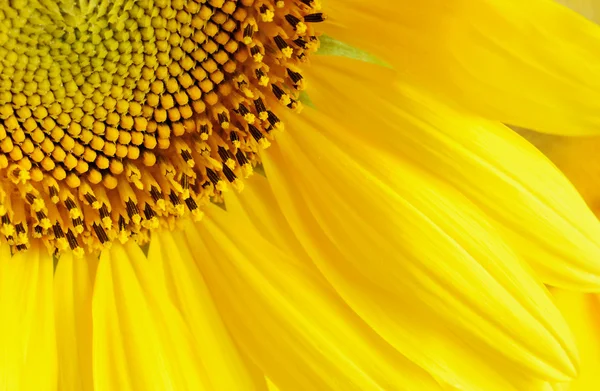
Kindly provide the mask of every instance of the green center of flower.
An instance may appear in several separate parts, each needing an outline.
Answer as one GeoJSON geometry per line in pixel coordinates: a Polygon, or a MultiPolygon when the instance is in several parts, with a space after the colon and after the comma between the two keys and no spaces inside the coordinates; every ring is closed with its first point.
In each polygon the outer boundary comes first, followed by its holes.
{"type": "Polygon", "coordinates": [[[229,183],[239,190],[242,186],[239,178],[248,176],[259,161],[258,150],[267,147],[274,131],[283,126],[275,113],[282,105],[299,111],[298,93],[305,83],[298,67],[319,43],[309,23],[323,21],[318,1],[226,0],[0,0],[0,234],[17,250],[28,249],[33,239],[40,239],[53,251],[73,250],[78,254],[97,251],[113,240],[125,241],[135,234],[142,242],[152,228],[173,224],[174,218],[188,214],[200,219],[202,205],[219,199],[229,183]]]}

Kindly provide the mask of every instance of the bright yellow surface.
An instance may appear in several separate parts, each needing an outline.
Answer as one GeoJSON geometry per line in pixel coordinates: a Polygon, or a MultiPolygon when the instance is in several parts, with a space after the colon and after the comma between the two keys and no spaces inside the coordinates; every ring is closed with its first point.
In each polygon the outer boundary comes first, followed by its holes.
{"type": "MultiPolygon", "coordinates": [[[[446,107],[411,89],[402,88],[399,96],[398,89],[388,88],[393,73],[376,72],[376,66],[365,64],[354,65],[351,72],[339,72],[344,62],[318,58],[319,62],[311,75],[315,81],[308,89],[319,111],[340,113],[346,121],[322,126],[337,144],[362,143],[412,163],[467,195],[470,201],[487,214],[487,220],[501,231],[516,253],[528,261],[547,283],[580,289],[599,290],[600,283],[600,224],[590,212],[578,193],[539,151],[505,126],[470,116],[460,116],[446,107]],[[332,87],[342,85],[355,92],[346,100],[334,99],[337,93],[332,87]],[[354,107],[363,107],[358,112],[354,107]]],[[[590,144],[588,156],[596,148],[590,144]]],[[[318,119],[309,124],[316,128],[318,119]]],[[[360,149],[354,155],[359,156],[364,154],[360,149]]],[[[587,159],[600,159],[597,154],[587,159]]]]}
{"type": "Polygon", "coordinates": [[[600,303],[598,295],[586,294],[557,290],[553,290],[553,295],[558,308],[561,310],[574,334],[579,348],[581,358],[580,375],[569,385],[564,388],[571,391],[596,391],[600,386],[600,374],[597,369],[600,368],[600,303]]]}
{"type": "Polygon", "coordinates": [[[53,296],[53,270],[52,259],[37,248],[26,255],[21,254],[10,257],[8,246],[4,245],[0,247],[0,313],[2,317],[0,324],[0,390],[15,390],[32,391],[36,390],[53,391],[57,389],[57,360],[56,356],[57,342],[55,335],[53,296]]]}
{"type": "Polygon", "coordinates": [[[167,391],[209,389],[209,378],[201,363],[199,351],[193,346],[194,337],[169,297],[157,274],[153,273],[141,249],[134,242],[126,245],[115,244],[110,251],[103,252],[98,266],[92,304],[93,330],[93,352],[94,390],[105,391],[122,389],[167,391]]]}
{"type": "Polygon", "coordinates": [[[84,391],[93,390],[92,351],[92,314],[91,310],[94,276],[97,263],[92,259],[79,259],[70,254],[63,257],[57,265],[54,275],[54,301],[56,328],[56,337],[59,347],[58,352],[59,368],[59,390],[64,391],[84,391]]]}
{"type": "Polygon", "coordinates": [[[448,101],[501,122],[559,134],[599,134],[600,127],[600,28],[582,17],[550,0],[441,0],[407,1],[387,0],[372,2],[366,5],[363,0],[329,0],[326,4],[331,10],[331,22],[324,27],[328,34],[373,53],[396,67],[407,81],[426,89],[448,101]]]}
{"type": "MultiPolygon", "coordinates": [[[[539,134],[530,131],[520,130],[522,134],[550,158],[563,172],[579,191],[595,214],[600,217],[600,138],[595,137],[572,138],[551,136],[539,134]]],[[[558,307],[565,318],[574,334],[581,357],[581,365],[580,376],[567,389],[571,391],[593,391],[600,388],[600,376],[598,369],[600,362],[600,302],[597,294],[587,294],[576,292],[569,292],[556,289],[552,291],[558,307]]]]}

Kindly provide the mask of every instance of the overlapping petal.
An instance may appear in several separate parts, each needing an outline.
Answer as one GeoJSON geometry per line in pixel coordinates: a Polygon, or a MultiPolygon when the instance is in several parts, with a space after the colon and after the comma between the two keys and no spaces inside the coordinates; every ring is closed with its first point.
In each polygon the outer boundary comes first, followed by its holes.
{"type": "Polygon", "coordinates": [[[181,390],[210,390],[210,383],[194,343],[194,338],[175,307],[169,300],[167,293],[157,275],[153,274],[141,249],[132,241],[124,245],[114,244],[110,250],[102,252],[96,276],[92,305],[93,325],[93,355],[94,387],[95,391],[132,390],[176,391],[181,390]]]}
{"type": "Polygon", "coordinates": [[[568,331],[543,290],[506,246],[481,212],[457,191],[423,171],[386,157],[363,146],[361,157],[353,157],[318,132],[321,127],[336,126],[321,116],[312,123],[304,122],[302,132],[282,135],[277,146],[264,158],[266,170],[278,202],[299,240],[335,287],[357,312],[391,343],[418,363],[452,384],[467,383],[473,379],[462,367],[469,356],[456,359],[461,339],[470,340],[489,361],[505,367],[518,366],[544,378],[565,379],[574,374],[574,354],[568,331]],[[431,349],[422,351],[422,342],[430,340],[431,349]],[[403,310],[411,314],[410,320],[403,317],[403,310]]]}
{"type": "Polygon", "coordinates": [[[196,251],[196,246],[189,246],[180,239],[181,233],[173,234],[167,231],[156,235],[151,242],[148,254],[151,272],[163,278],[171,299],[180,310],[184,319],[188,324],[193,332],[196,347],[200,353],[200,359],[210,381],[211,390],[245,391],[260,390],[266,390],[266,385],[262,374],[255,370],[252,363],[242,357],[237,347],[233,342],[223,322],[204,279],[194,262],[192,253],[196,251]]]}
{"type": "Polygon", "coordinates": [[[588,391],[600,389],[600,377],[598,374],[598,368],[600,368],[600,298],[594,294],[584,294],[576,292],[571,292],[555,289],[553,292],[554,299],[556,304],[563,314],[574,334],[580,352],[581,360],[581,365],[579,375],[573,382],[563,385],[564,389],[571,391],[588,391]]]}
{"type": "MultiPolygon", "coordinates": [[[[235,199],[227,198],[227,211],[209,206],[206,219],[195,226],[189,222],[184,228],[187,246],[194,249],[193,256],[211,289],[227,326],[236,342],[281,390],[328,389],[359,390],[440,390],[440,386],[424,371],[413,364],[393,349],[378,336],[347,307],[313,266],[302,258],[302,253],[290,253],[272,243],[263,236],[259,228],[249,221],[235,199]]],[[[185,241],[175,236],[175,241],[186,247],[185,241]]]]}
{"type": "Polygon", "coordinates": [[[357,64],[344,74],[338,71],[340,61],[323,61],[318,64],[320,69],[332,69],[325,78],[322,72],[312,75],[315,81],[310,88],[311,97],[319,111],[330,113],[344,126],[335,126],[334,120],[320,127],[337,144],[345,147],[350,155],[361,156],[361,144],[368,145],[395,158],[408,160],[462,192],[487,214],[520,256],[528,260],[547,283],[579,289],[598,290],[600,286],[600,224],[587,207],[579,194],[545,156],[505,126],[467,115],[460,115],[422,93],[402,86],[391,71],[373,74],[371,64],[357,64]],[[334,97],[345,89],[355,92],[342,103],[334,97]],[[362,107],[359,112],[353,107],[362,107]]]}
{"type": "Polygon", "coordinates": [[[600,216],[600,168],[600,137],[564,137],[551,135],[547,135],[523,129],[517,129],[518,133],[524,137],[539,149],[545,155],[559,168],[575,187],[596,215],[600,216]]]}
{"type": "Polygon", "coordinates": [[[325,9],[331,16],[331,22],[323,27],[330,35],[373,53],[395,66],[406,80],[430,91],[446,100],[495,120],[557,134],[598,134],[600,130],[600,27],[551,0],[428,0],[415,3],[389,0],[366,3],[360,0],[330,0],[325,5],[325,9]]]}

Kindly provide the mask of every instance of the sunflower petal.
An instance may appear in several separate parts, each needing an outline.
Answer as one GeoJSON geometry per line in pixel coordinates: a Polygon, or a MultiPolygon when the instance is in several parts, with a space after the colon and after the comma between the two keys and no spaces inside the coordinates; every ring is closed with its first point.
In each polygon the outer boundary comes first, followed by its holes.
{"type": "MultiPolygon", "coordinates": [[[[345,143],[336,144],[320,133],[339,125],[324,115],[312,112],[306,121],[297,124],[300,131],[284,133],[264,157],[265,170],[281,207],[303,245],[338,289],[363,317],[368,317],[373,327],[381,329],[382,314],[399,312],[402,303],[411,308],[411,316],[424,316],[443,324],[456,336],[478,342],[489,356],[497,355],[544,379],[565,379],[574,374],[574,348],[567,328],[543,290],[507,248],[485,216],[461,194],[426,172],[364,145],[345,143]],[[373,291],[362,298],[350,281],[360,281],[373,291]]],[[[387,339],[404,352],[412,343],[412,359],[429,368],[440,363],[428,361],[413,343],[385,330],[387,339]]],[[[444,362],[440,372],[457,365],[450,362],[444,362]]],[[[351,134],[351,125],[337,129],[351,134]]],[[[451,382],[462,380],[450,373],[451,382]]]]}
{"type": "MultiPolygon", "coordinates": [[[[364,284],[359,284],[360,277],[351,272],[348,280],[352,281],[347,288],[354,291],[359,302],[367,297],[365,305],[373,316],[380,321],[376,328],[381,333],[381,327],[393,330],[396,338],[405,335],[401,352],[412,357],[411,350],[423,353],[426,361],[425,368],[433,372],[434,377],[448,389],[475,390],[481,389],[490,390],[512,390],[516,389],[539,390],[546,390],[544,382],[530,378],[522,378],[516,375],[511,376],[511,382],[507,382],[506,373],[510,371],[510,367],[503,364],[486,365],[482,363],[481,357],[460,340],[449,337],[449,330],[445,326],[437,327],[439,320],[399,298],[387,299],[375,290],[371,290],[364,284]],[[391,301],[396,305],[395,310],[378,308],[368,301],[372,295],[379,295],[374,302],[391,301]],[[440,368],[445,361],[452,363],[453,372],[440,368]],[[398,318],[390,314],[405,314],[410,313],[409,317],[402,315],[398,318]]],[[[258,231],[270,243],[275,244],[286,253],[293,254],[300,259],[305,257],[305,252],[277,205],[277,198],[273,193],[267,180],[256,176],[239,196],[240,205],[258,231]]],[[[229,200],[228,204],[234,213],[238,208],[236,203],[229,200]]],[[[340,259],[339,255],[331,253],[331,259],[340,259]]]]}
{"type": "Polygon", "coordinates": [[[195,227],[191,222],[184,228],[188,246],[195,248],[194,256],[214,295],[228,328],[239,345],[280,389],[320,390],[324,389],[369,390],[395,389],[400,390],[440,390],[439,385],[427,374],[392,349],[348,309],[313,267],[304,263],[289,253],[284,253],[259,234],[257,228],[248,220],[234,198],[227,198],[228,212],[213,206],[207,207],[207,218],[195,227]]]}
{"type": "Polygon", "coordinates": [[[99,263],[93,297],[93,348],[94,386],[96,391],[129,390],[135,391],[140,390],[209,390],[209,383],[196,351],[192,348],[194,339],[174,306],[169,302],[167,293],[156,276],[152,272],[140,248],[135,244],[130,242],[124,245],[114,243],[109,251],[103,251],[99,263]]]}
{"type": "Polygon", "coordinates": [[[280,391],[277,387],[270,379],[266,378],[266,380],[268,388],[269,391],[280,391]]]}
{"type": "Polygon", "coordinates": [[[3,318],[0,324],[0,390],[30,390],[51,391],[57,389],[57,366],[53,296],[53,258],[38,248],[31,249],[25,254],[19,253],[11,258],[9,247],[5,243],[0,246],[0,312],[3,318]]]}
{"type": "Polygon", "coordinates": [[[372,2],[367,5],[361,0],[331,0],[325,5],[332,21],[323,27],[328,34],[373,54],[392,64],[401,73],[404,80],[428,89],[435,94],[492,119],[515,125],[557,134],[600,134],[600,27],[564,7],[549,0],[429,0],[398,4],[392,0],[372,2]],[[357,33],[357,26],[370,26],[357,33]]]}
{"type": "Polygon", "coordinates": [[[600,389],[600,378],[598,375],[598,368],[600,368],[600,303],[598,295],[576,293],[556,289],[552,291],[556,304],[563,314],[574,334],[579,348],[581,359],[580,374],[569,386],[565,388],[571,391],[587,391],[600,389]]]}
{"type": "Polygon", "coordinates": [[[61,391],[84,391],[93,390],[92,370],[92,300],[94,259],[77,259],[70,253],[65,253],[60,258],[55,271],[54,297],[59,366],[59,387],[61,391]]]}
{"type": "MultiPolygon", "coordinates": [[[[600,224],[573,187],[556,168],[537,150],[511,130],[501,125],[470,116],[460,115],[426,95],[400,85],[394,86],[393,76],[388,73],[373,74],[371,65],[349,61],[345,64],[321,61],[318,66],[323,72],[310,74],[315,80],[310,89],[311,97],[322,112],[331,113],[337,118],[338,125],[331,123],[320,128],[337,143],[355,149],[350,152],[360,156],[363,143],[384,153],[407,160],[449,183],[472,199],[500,229],[518,254],[529,262],[547,283],[573,289],[600,290],[600,224]],[[342,102],[335,98],[341,93],[348,97],[342,102]]],[[[580,160],[576,160],[572,166],[584,168],[580,160]]],[[[588,146],[584,151],[592,152],[596,143],[588,146]]],[[[557,136],[539,135],[543,139],[553,139],[557,136]]],[[[594,160],[590,160],[589,169],[594,170],[594,160]]],[[[564,138],[574,143],[581,138],[564,138]]],[[[590,159],[598,159],[595,153],[590,159]]]]}
{"type": "Polygon", "coordinates": [[[566,137],[543,134],[523,129],[516,129],[518,133],[528,140],[534,145],[556,165],[572,183],[595,214],[600,217],[600,183],[598,179],[600,176],[600,137],[566,137]]]}
{"type": "Polygon", "coordinates": [[[181,311],[184,318],[194,332],[196,343],[202,353],[201,358],[214,390],[246,391],[251,390],[266,390],[266,385],[262,377],[258,383],[256,377],[250,373],[249,367],[232,341],[222,321],[208,289],[200,272],[193,262],[192,250],[173,234],[167,231],[154,236],[151,242],[149,250],[149,260],[152,266],[157,268],[156,273],[165,277],[171,297],[181,311]]]}

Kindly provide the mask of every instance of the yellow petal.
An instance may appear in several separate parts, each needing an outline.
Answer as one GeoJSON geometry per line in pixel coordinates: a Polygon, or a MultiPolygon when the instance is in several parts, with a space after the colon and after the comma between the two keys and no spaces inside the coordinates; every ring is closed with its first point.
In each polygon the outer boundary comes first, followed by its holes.
{"type": "Polygon", "coordinates": [[[270,379],[266,378],[266,381],[268,386],[268,390],[271,391],[280,391],[279,389],[270,379]]]}
{"type": "Polygon", "coordinates": [[[209,377],[214,390],[242,391],[266,389],[266,385],[261,376],[251,373],[249,365],[242,357],[230,337],[210,294],[203,277],[194,263],[192,252],[194,248],[188,247],[181,237],[181,233],[173,234],[167,231],[153,235],[148,254],[150,264],[155,268],[157,274],[164,276],[171,296],[181,311],[184,318],[193,332],[197,347],[201,354],[202,363],[209,377]]]}
{"type": "Polygon", "coordinates": [[[53,259],[43,249],[33,248],[26,253],[19,253],[11,258],[8,246],[4,242],[0,247],[0,313],[2,317],[0,324],[0,390],[47,391],[57,390],[57,366],[53,296],[53,259]]]}
{"type": "MultiPolygon", "coordinates": [[[[401,298],[395,297],[390,300],[396,305],[395,310],[383,310],[367,302],[375,295],[379,295],[374,300],[378,303],[386,300],[385,296],[359,283],[361,277],[351,273],[349,278],[354,284],[347,289],[354,289],[357,301],[364,300],[372,315],[379,320],[379,330],[383,327],[405,337],[400,351],[411,356],[410,349],[422,354],[430,365],[425,367],[433,372],[439,382],[449,389],[474,390],[514,390],[516,385],[520,389],[548,391],[548,385],[542,381],[512,374],[510,383],[506,379],[511,370],[507,365],[485,365],[479,351],[475,353],[464,342],[450,336],[447,328],[433,315],[424,313],[420,306],[416,308],[401,298]],[[440,368],[444,362],[450,362],[454,368],[454,375],[440,368]],[[402,316],[398,318],[389,315],[411,313],[410,317],[402,316]],[[452,380],[453,376],[461,380],[452,380]],[[441,377],[439,371],[445,372],[441,377]]],[[[239,213],[240,205],[263,237],[287,253],[294,254],[295,258],[302,259],[306,257],[304,250],[298,242],[294,233],[276,204],[277,200],[265,178],[257,176],[253,178],[239,196],[239,206],[236,199],[227,198],[227,210],[233,213],[239,213]]],[[[336,254],[332,254],[333,259],[339,258],[336,254]]]]}
{"type": "Polygon", "coordinates": [[[59,373],[59,387],[61,391],[82,391],[93,390],[92,369],[92,306],[93,272],[96,261],[92,258],[80,259],[74,258],[71,253],[65,253],[61,257],[56,267],[55,273],[54,296],[56,328],[56,335],[58,347],[59,373]]]}
{"type": "Polygon", "coordinates": [[[185,228],[186,239],[190,248],[194,248],[195,259],[202,271],[220,309],[224,320],[237,343],[281,390],[393,390],[400,389],[441,390],[437,383],[422,370],[395,351],[349,310],[313,267],[291,253],[281,251],[262,236],[256,226],[249,222],[235,198],[227,198],[227,212],[213,206],[207,208],[207,217],[195,227],[191,222],[185,228]]]}
{"type": "MultiPolygon", "coordinates": [[[[358,142],[351,137],[352,125],[340,126],[324,115],[312,111],[303,122],[295,121],[296,127],[278,138],[278,142],[264,157],[266,172],[280,206],[307,251],[335,286],[363,317],[402,352],[412,349],[412,359],[453,383],[469,377],[462,365],[421,351],[410,334],[400,335],[387,326],[383,314],[399,314],[404,304],[412,315],[445,325],[450,332],[445,336],[449,341],[456,337],[471,341],[498,365],[506,360],[543,379],[564,379],[574,374],[574,349],[567,328],[543,290],[508,249],[486,217],[458,191],[426,172],[358,142]],[[334,129],[349,136],[336,144],[322,134],[334,129]],[[356,287],[357,281],[366,286],[362,290],[356,287]]],[[[400,118],[391,117],[390,123],[400,118]]],[[[401,323],[408,320],[393,319],[401,323]]]]}
{"type": "MultiPolygon", "coordinates": [[[[449,335],[449,331],[429,310],[423,311],[422,307],[400,297],[389,297],[361,282],[361,276],[350,271],[348,279],[350,283],[343,291],[352,290],[357,302],[363,301],[370,312],[367,317],[372,316],[379,319],[377,331],[381,332],[382,327],[397,334],[394,338],[397,342],[402,334],[405,338],[399,351],[414,358],[414,352],[421,353],[426,361],[425,368],[432,371],[434,376],[449,389],[474,390],[478,389],[495,390],[513,390],[514,384],[520,384],[519,389],[536,390],[542,383],[533,379],[523,379],[513,375],[512,382],[507,382],[506,375],[511,369],[506,365],[501,366],[502,370],[482,363],[482,357],[470,349],[467,344],[449,335]],[[395,306],[394,310],[369,303],[371,299],[378,303],[385,301],[393,302],[395,306]],[[452,363],[454,374],[440,368],[444,362],[452,363]],[[410,318],[403,315],[410,313],[410,318]],[[400,313],[400,317],[393,316],[400,313]]],[[[300,259],[306,256],[304,250],[297,241],[294,233],[278,207],[277,200],[265,178],[254,177],[239,197],[240,204],[258,230],[270,243],[274,243],[285,252],[293,254],[300,259]]],[[[228,211],[236,213],[239,204],[228,199],[228,211]]],[[[332,261],[340,258],[338,254],[328,254],[332,261]]],[[[320,246],[323,242],[317,235],[316,245],[320,246]]]]}
{"type": "Polygon", "coordinates": [[[152,273],[147,260],[139,247],[130,242],[124,245],[114,243],[111,249],[102,252],[97,272],[92,305],[93,325],[93,352],[94,386],[96,391],[131,390],[177,391],[182,390],[209,390],[209,383],[196,351],[193,337],[176,309],[169,300],[167,293],[157,276],[152,273]]]}
{"type": "Polygon", "coordinates": [[[574,334],[580,351],[581,363],[579,376],[565,388],[571,391],[590,391],[600,389],[600,377],[598,373],[600,366],[600,303],[598,295],[576,293],[559,290],[553,290],[553,294],[556,304],[563,314],[574,334]]]}
{"type": "Polygon", "coordinates": [[[533,144],[551,160],[567,177],[576,188],[589,206],[596,215],[600,217],[600,153],[600,137],[565,137],[541,134],[523,129],[516,129],[519,133],[533,144]]]}
{"type": "Polygon", "coordinates": [[[346,143],[345,148],[353,147],[356,155],[361,155],[361,144],[370,145],[377,150],[408,160],[449,183],[465,194],[487,214],[502,231],[517,253],[532,264],[546,283],[575,289],[600,290],[600,224],[590,212],[578,193],[557,169],[538,151],[511,130],[501,125],[470,116],[460,115],[425,95],[405,87],[394,88],[390,73],[383,73],[383,77],[372,73],[372,65],[359,63],[321,62],[317,65],[323,72],[314,72],[310,75],[315,80],[311,86],[310,94],[317,108],[336,117],[340,125],[328,124],[320,129],[338,143],[346,143]],[[344,101],[336,98],[344,93],[344,101]]]}
{"type": "Polygon", "coordinates": [[[371,2],[367,5],[361,0],[330,0],[323,6],[332,21],[323,25],[328,34],[370,52],[395,66],[404,80],[428,89],[436,95],[495,120],[552,133],[565,134],[600,134],[600,27],[562,6],[548,0],[428,0],[417,2],[398,2],[394,0],[371,2]]]}

